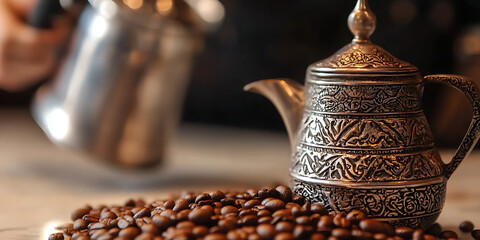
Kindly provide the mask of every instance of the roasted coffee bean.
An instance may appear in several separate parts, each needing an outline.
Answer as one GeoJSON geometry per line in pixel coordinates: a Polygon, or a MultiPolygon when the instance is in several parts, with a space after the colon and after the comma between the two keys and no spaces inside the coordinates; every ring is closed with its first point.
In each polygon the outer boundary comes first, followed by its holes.
{"type": "Polygon", "coordinates": [[[245,208],[249,209],[261,204],[261,202],[257,199],[250,199],[252,200],[247,200],[249,201],[245,202],[244,207],[245,208]]]}
{"type": "MultiPolygon", "coordinates": [[[[434,235],[426,234],[420,229],[413,229],[405,227],[399,227],[395,229],[389,224],[366,218],[366,214],[360,210],[353,210],[347,213],[338,212],[330,212],[321,204],[308,202],[302,196],[296,195],[286,186],[279,186],[275,188],[264,188],[257,191],[252,189],[245,192],[227,192],[215,191],[201,194],[187,193],[182,193],[181,197],[156,201],[147,204],[142,200],[129,200],[124,206],[101,206],[93,209],[89,206],[78,209],[71,214],[74,222],[62,227],[64,233],[58,234],[52,234],[49,238],[69,239],[116,240],[192,240],[196,239],[275,240],[301,239],[320,240],[341,240],[346,239],[369,240],[419,240],[423,239],[434,240],[434,235]]],[[[441,227],[437,224],[428,230],[440,235],[441,227]]],[[[456,236],[444,231],[441,238],[454,239],[456,236]]],[[[467,231],[471,227],[466,223],[461,223],[463,230],[467,231]]],[[[480,235],[479,230],[474,230],[472,236],[480,235]]]]}
{"type": "MultiPolygon", "coordinates": [[[[362,211],[358,210],[352,210],[347,214],[346,218],[352,222],[352,223],[357,224],[362,220],[366,218],[366,214],[362,211]]],[[[321,215],[325,215],[327,214],[323,214],[321,215]]]]}
{"type": "Polygon", "coordinates": [[[175,204],[173,208],[172,209],[173,211],[178,212],[179,212],[188,208],[189,203],[186,199],[180,198],[182,199],[177,199],[175,202],[175,204]]]}
{"type": "Polygon", "coordinates": [[[64,240],[64,238],[63,233],[56,233],[49,235],[49,236],[48,240],[64,240]]]}
{"type": "Polygon", "coordinates": [[[282,201],[287,202],[291,202],[292,200],[293,195],[292,191],[289,187],[282,185],[277,187],[276,188],[277,193],[278,191],[278,196],[282,201]]]}
{"type": "Polygon", "coordinates": [[[274,239],[275,240],[295,240],[295,236],[294,238],[293,234],[287,232],[283,232],[278,234],[277,234],[274,239]]]}
{"type": "Polygon", "coordinates": [[[412,238],[412,237],[414,230],[408,227],[399,227],[395,229],[395,233],[396,235],[401,237],[405,239],[409,239],[412,238]]]}
{"type": "Polygon", "coordinates": [[[467,233],[473,231],[474,227],[473,223],[470,221],[464,221],[460,223],[459,228],[462,232],[466,232],[467,233]]]}
{"type": "Polygon", "coordinates": [[[76,230],[82,230],[87,228],[87,224],[86,221],[80,218],[76,220],[75,220],[73,224],[73,228],[76,230]]]}
{"type": "Polygon", "coordinates": [[[171,219],[165,216],[161,216],[160,214],[157,214],[153,216],[152,219],[154,225],[161,230],[164,230],[171,226],[173,223],[171,219]]]}
{"type": "Polygon", "coordinates": [[[134,227],[128,227],[126,228],[121,230],[118,235],[120,237],[131,238],[135,238],[136,236],[140,234],[140,230],[138,228],[134,227]]]}
{"type": "Polygon", "coordinates": [[[204,238],[204,240],[227,240],[226,236],[225,234],[215,233],[211,233],[207,235],[204,238]]]}
{"type": "Polygon", "coordinates": [[[338,238],[340,240],[347,240],[352,238],[352,232],[344,228],[336,228],[331,231],[331,235],[338,238]]]}
{"type": "MultiPolygon", "coordinates": [[[[150,216],[151,212],[151,209],[149,208],[142,208],[142,209],[135,213],[136,214],[132,217],[135,218],[142,218],[148,216],[150,216]]],[[[171,201],[172,203],[173,205],[173,201],[171,201]]]]}
{"type": "Polygon", "coordinates": [[[240,230],[236,229],[228,232],[226,236],[228,240],[247,240],[248,236],[245,232],[244,232],[240,230]]]}
{"type": "Polygon", "coordinates": [[[442,231],[439,236],[442,239],[458,239],[458,235],[454,231],[448,230],[444,230],[446,231],[442,231]]]}
{"type": "Polygon", "coordinates": [[[285,204],[282,200],[278,199],[270,199],[272,200],[268,201],[264,204],[267,209],[273,212],[274,212],[281,209],[285,208],[285,204]]]}
{"type": "Polygon", "coordinates": [[[276,198],[279,194],[275,189],[271,188],[264,188],[258,191],[258,197],[261,201],[262,200],[266,198],[276,198]]]}
{"type": "Polygon", "coordinates": [[[476,229],[471,232],[471,236],[476,240],[480,240],[480,229],[476,229]]]}
{"type": "Polygon", "coordinates": [[[285,221],[281,221],[276,224],[275,228],[277,232],[286,232],[290,233],[293,232],[294,226],[292,223],[285,221]]]}
{"type": "Polygon", "coordinates": [[[424,231],[422,229],[418,229],[414,231],[413,230],[412,238],[410,239],[415,240],[423,240],[424,238],[424,231]]]}
{"type": "MultiPolygon", "coordinates": [[[[203,224],[209,224],[211,216],[212,216],[211,212],[207,210],[201,209],[195,209],[191,211],[188,216],[189,220],[195,223],[196,224],[202,225],[203,224]]],[[[209,194],[208,196],[210,197],[209,194]]]]}
{"type": "Polygon", "coordinates": [[[195,203],[197,204],[201,201],[207,200],[211,200],[211,199],[210,195],[206,193],[203,193],[199,195],[195,198],[195,203]]]}
{"type": "MultiPolygon", "coordinates": [[[[312,213],[317,213],[323,216],[324,215],[328,215],[328,211],[323,205],[316,203],[312,204],[311,205],[311,209],[312,213]]],[[[349,220],[351,220],[350,218],[349,220]]]]}
{"type": "Polygon", "coordinates": [[[238,213],[238,208],[234,206],[228,205],[223,207],[222,206],[221,213],[221,214],[225,215],[229,213],[236,213],[234,214],[238,213]]]}
{"type": "Polygon", "coordinates": [[[305,202],[305,198],[299,195],[294,195],[292,198],[292,202],[296,203],[300,205],[303,205],[305,202]]]}

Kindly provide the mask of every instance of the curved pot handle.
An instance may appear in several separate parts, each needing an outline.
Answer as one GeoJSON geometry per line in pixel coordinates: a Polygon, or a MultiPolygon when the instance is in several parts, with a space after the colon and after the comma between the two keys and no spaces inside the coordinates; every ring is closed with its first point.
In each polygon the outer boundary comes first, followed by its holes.
{"type": "Polygon", "coordinates": [[[437,75],[429,75],[424,77],[425,80],[450,86],[455,88],[462,92],[469,100],[471,102],[473,110],[473,117],[468,130],[452,159],[445,167],[445,175],[448,179],[456,169],[463,159],[472,151],[480,137],[480,91],[476,84],[470,79],[466,77],[457,75],[452,75],[441,74],[437,75]]]}

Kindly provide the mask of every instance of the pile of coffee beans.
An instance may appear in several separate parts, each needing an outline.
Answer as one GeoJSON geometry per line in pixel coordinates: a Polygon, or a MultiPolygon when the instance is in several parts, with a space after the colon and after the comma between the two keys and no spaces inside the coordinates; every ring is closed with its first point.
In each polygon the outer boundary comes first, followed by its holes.
{"type": "MultiPolygon", "coordinates": [[[[142,200],[129,200],[122,206],[101,206],[94,208],[88,206],[75,210],[71,216],[73,222],[63,227],[63,232],[51,234],[48,240],[61,240],[65,239],[80,240],[134,240],[189,240],[193,239],[214,240],[287,240],[300,239],[323,240],[337,240],[358,239],[365,240],[438,239],[459,239],[454,231],[443,231],[438,223],[426,231],[404,227],[395,228],[385,223],[367,218],[364,212],[356,210],[346,213],[338,213],[330,212],[322,205],[308,202],[301,196],[293,194],[290,188],[286,186],[279,186],[275,188],[266,188],[259,190],[250,189],[244,192],[229,192],[215,191],[201,194],[187,193],[183,194],[177,198],[146,203],[142,200]]],[[[461,227],[468,231],[473,231],[473,226],[466,223],[461,227]]],[[[480,235],[480,231],[476,230],[471,233],[476,239],[480,235]]]]}

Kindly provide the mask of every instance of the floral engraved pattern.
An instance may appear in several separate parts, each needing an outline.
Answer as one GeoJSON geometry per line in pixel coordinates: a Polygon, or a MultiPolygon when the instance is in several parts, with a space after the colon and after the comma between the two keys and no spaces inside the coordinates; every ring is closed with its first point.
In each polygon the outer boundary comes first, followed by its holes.
{"type": "Polygon", "coordinates": [[[418,146],[433,145],[433,137],[431,133],[426,119],[423,114],[407,117],[395,117],[380,119],[361,118],[355,119],[317,114],[306,111],[302,123],[299,139],[301,143],[311,144],[316,146],[333,147],[366,148],[376,149],[385,148],[394,148],[418,146]]]}
{"type": "Polygon", "coordinates": [[[339,113],[343,112],[356,113],[380,113],[403,112],[409,112],[421,110],[421,92],[422,86],[419,84],[381,85],[334,85],[324,86],[310,83],[305,87],[307,88],[306,101],[306,109],[320,112],[339,113]]]}
{"type": "Polygon", "coordinates": [[[299,176],[306,177],[311,179],[360,182],[374,182],[397,181],[425,179],[442,175],[443,165],[439,155],[433,150],[425,151],[418,153],[395,155],[365,155],[343,154],[321,152],[317,152],[306,149],[300,149],[294,156],[291,172],[299,176]]]}
{"type": "MultiPolygon", "coordinates": [[[[412,217],[418,217],[433,222],[431,216],[439,213],[443,207],[445,198],[446,188],[445,183],[433,184],[422,186],[408,187],[410,186],[401,186],[397,188],[389,189],[359,189],[344,187],[324,186],[307,183],[297,180],[293,180],[294,192],[303,196],[310,201],[324,204],[329,210],[333,210],[339,212],[347,212],[353,209],[362,209],[371,217],[391,219],[393,220],[404,219],[412,217]]],[[[422,225],[429,225],[423,221],[419,221],[415,224],[422,225]]]]}
{"type": "Polygon", "coordinates": [[[404,61],[398,59],[380,47],[372,44],[368,44],[356,45],[348,44],[332,56],[326,59],[319,63],[316,67],[325,68],[406,68],[416,70],[416,68],[410,64],[404,61]]]}

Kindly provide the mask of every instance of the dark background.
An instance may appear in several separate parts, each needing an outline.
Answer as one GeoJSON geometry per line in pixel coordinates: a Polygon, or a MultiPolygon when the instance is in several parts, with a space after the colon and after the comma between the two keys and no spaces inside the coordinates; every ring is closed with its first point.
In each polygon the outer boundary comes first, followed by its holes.
{"type": "MultiPolygon", "coordinates": [[[[346,24],[347,18],[355,4],[356,0],[223,0],[226,12],[225,20],[217,31],[207,36],[204,50],[196,59],[184,107],[183,119],[187,122],[203,123],[238,127],[284,131],[284,126],[277,112],[268,100],[255,94],[243,92],[242,87],[252,81],[268,78],[292,78],[300,82],[304,81],[305,71],[308,65],[329,56],[352,40],[352,36],[346,24]]],[[[462,73],[477,79],[476,71],[480,71],[477,57],[480,53],[475,50],[475,36],[480,43],[480,33],[475,27],[480,27],[480,0],[370,0],[369,4],[377,17],[377,28],[372,37],[373,41],[397,57],[418,66],[423,75],[438,73],[462,73]],[[468,42],[465,36],[474,36],[468,42]]],[[[424,107],[440,146],[456,146],[469,123],[470,107],[460,95],[440,87],[426,85],[424,107]],[[448,104],[454,104],[455,113],[446,111],[448,104]],[[453,101],[449,99],[461,99],[453,101]]],[[[0,92],[0,107],[27,107],[35,87],[22,93],[12,93],[0,92]]]]}

